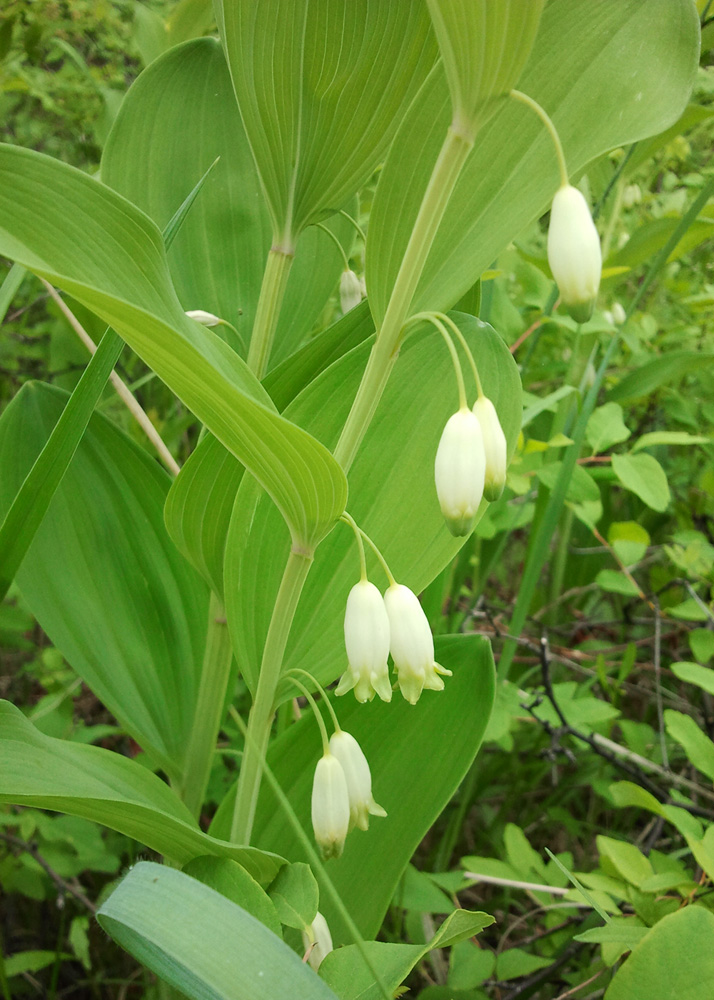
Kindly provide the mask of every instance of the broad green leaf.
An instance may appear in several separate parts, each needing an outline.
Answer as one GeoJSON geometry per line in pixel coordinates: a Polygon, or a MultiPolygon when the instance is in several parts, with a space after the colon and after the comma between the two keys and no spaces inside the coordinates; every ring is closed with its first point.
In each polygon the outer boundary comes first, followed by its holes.
{"type": "MultiPolygon", "coordinates": [[[[630,236],[625,246],[609,257],[606,263],[607,268],[625,268],[620,277],[632,270],[650,261],[668,241],[681,221],[679,215],[671,218],[667,217],[653,220],[637,228],[630,236]]],[[[668,256],[667,261],[676,260],[703,243],[711,239],[714,234],[714,219],[700,218],[693,222],[668,256]]]]}
{"type": "Polygon", "coordinates": [[[522,425],[524,428],[541,413],[545,411],[550,411],[555,412],[557,408],[557,404],[564,398],[577,391],[574,387],[567,385],[563,385],[553,392],[544,397],[538,397],[528,393],[524,393],[524,403],[528,404],[524,411],[522,425]]]}
{"type": "MultiPolygon", "coordinates": [[[[235,495],[242,478],[243,468],[234,456],[209,433],[199,444],[182,468],[168,494],[165,511],[166,524],[171,538],[219,596],[223,595],[224,551],[235,495]]],[[[373,331],[368,305],[364,302],[267,374],[264,384],[278,409],[282,411],[300,390],[333,362],[367,338],[373,331]]]]}
{"type": "Polygon", "coordinates": [[[463,942],[452,949],[450,957],[450,967],[447,981],[449,989],[455,992],[443,994],[442,1000],[451,1000],[452,996],[459,997],[458,990],[472,990],[492,976],[495,968],[495,954],[487,948],[482,948],[470,942],[463,942]]]}
{"type": "Polygon", "coordinates": [[[700,906],[690,905],[666,916],[648,931],[615,975],[605,994],[605,1000],[681,1000],[703,1000],[714,978],[714,914],[700,906]]]}
{"type": "Polygon", "coordinates": [[[648,454],[626,455],[613,454],[612,459],[612,468],[620,482],[624,487],[634,493],[648,506],[657,511],[664,511],[670,503],[670,491],[665,472],[659,462],[648,454]]]}
{"type": "Polygon", "coordinates": [[[640,561],[645,554],[650,544],[650,537],[647,531],[639,523],[631,521],[612,522],[608,529],[608,540],[621,560],[625,565],[630,566],[640,561]]]}
{"type": "Polygon", "coordinates": [[[627,375],[608,392],[609,400],[629,400],[638,399],[648,395],[661,386],[673,382],[678,382],[684,375],[698,371],[714,362],[714,352],[668,351],[665,355],[653,359],[627,375]]]}
{"type": "Polygon", "coordinates": [[[680,712],[672,710],[666,710],[664,714],[667,731],[672,738],[682,745],[691,764],[708,777],[714,782],[714,744],[699,727],[693,718],[680,712]]]}
{"type": "MultiPolygon", "coordinates": [[[[123,343],[114,331],[108,328],[70,397],[47,441],[24,480],[0,528],[0,600],[4,596],[16,572],[83,435],[91,415],[101,396],[108,378],[120,355],[123,343]]],[[[164,230],[163,237],[167,250],[180,229],[205,179],[205,174],[171,218],[164,230]]],[[[15,264],[6,281],[15,288],[15,273],[22,279],[26,271],[15,264]]],[[[4,308],[0,302],[0,316],[4,308]]]]}
{"type": "Polygon", "coordinates": [[[588,422],[586,432],[586,438],[595,453],[607,451],[614,444],[620,443],[630,438],[631,432],[624,423],[622,408],[616,403],[608,402],[594,410],[588,422]]]}
{"type": "Polygon", "coordinates": [[[334,213],[355,193],[381,162],[403,114],[433,64],[436,50],[425,5],[408,3],[345,4],[342,0],[326,0],[318,5],[307,0],[275,0],[270,4],[257,4],[252,0],[216,0],[216,15],[247,137],[254,155],[272,217],[274,241],[289,251],[295,238],[308,225],[334,213]]]}
{"type": "MultiPolygon", "coordinates": [[[[26,972],[35,973],[54,963],[57,959],[58,955],[57,951],[31,950],[26,950],[14,954],[4,959],[4,971],[8,979],[26,972]]],[[[59,957],[62,961],[71,960],[72,955],[60,953],[59,957]]]]}
{"type": "Polygon", "coordinates": [[[162,54],[168,46],[168,35],[166,23],[158,13],[139,0],[134,0],[133,6],[134,18],[134,24],[133,41],[144,64],[148,65],[162,54]]]}
{"type": "Polygon", "coordinates": [[[15,263],[5,275],[0,290],[0,322],[4,321],[7,312],[26,275],[26,270],[15,263]]]}
{"type": "Polygon", "coordinates": [[[632,885],[639,886],[643,880],[649,877],[653,874],[652,866],[648,858],[643,854],[632,844],[604,836],[597,835],[597,845],[603,870],[608,874],[613,874],[623,878],[632,885]]]}
{"type": "Polygon", "coordinates": [[[269,888],[270,897],[283,924],[299,929],[307,928],[314,920],[317,913],[319,897],[319,888],[309,864],[296,863],[283,866],[269,888]]]}
{"type": "MultiPolygon", "coordinates": [[[[201,38],[169,51],[142,73],[125,98],[104,150],[101,169],[102,181],[140,207],[161,227],[207,167],[219,158],[210,178],[167,258],[179,299],[186,310],[203,309],[227,321],[238,330],[239,342],[222,326],[217,331],[242,354],[250,339],[265,264],[271,244],[271,226],[251,152],[246,138],[221,46],[214,38],[201,38]]],[[[273,364],[293,351],[312,326],[337,284],[344,262],[330,237],[313,227],[299,240],[274,341],[273,364]]],[[[354,228],[345,218],[338,216],[328,224],[348,254],[354,239],[354,228]]]]}
{"type": "Polygon", "coordinates": [[[46,441],[33,466],[29,470],[5,515],[0,528],[0,600],[4,597],[47,510],[48,505],[64,474],[80,441],[89,420],[123,347],[123,342],[113,331],[107,330],[46,441]]]}
{"type": "MultiPolygon", "coordinates": [[[[553,0],[545,7],[531,56],[519,82],[519,89],[538,101],[551,116],[560,134],[571,174],[578,175],[588,162],[606,151],[663,130],[682,113],[692,85],[698,57],[699,22],[689,0],[602,0],[594,7],[590,0],[553,0]]],[[[557,164],[550,139],[538,117],[522,104],[511,102],[498,111],[479,134],[478,142],[467,160],[433,244],[412,303],[412,311],[450,308],[511,240],[546,210],[558,185],[557,164]]],[[[444,68],[437,66],[404,119],[381,173],[371,216],[367,250],[367,284],[372,311],[379,327],[416,215],[452,115],[444,68]]]]}
{"type": "Polygon", "coordinates": [[[174,46],[190,39],[202,36],[216,24],[211,0],[179,0],[168,16],[167,21],[169,45],[174,46]]]}
{"type": "Polygon", "coordinates": [[[513,823],[507,823],[504,832],[504,844],[508,862],[520,873],[526,878],[530,873],[534,873],[543,878],[546,878],[545,866],[540,856],[531,846],[522,829],[513,823]]]}
{"type": "Polygon", "coordinates": [[[674,674],[680,679],[686,682],[694,684],[706,691],[710,694],[714,695],[714,669],[694,663],[683,661],[672,663],[671,668],[674,674]]]}
{"type": "MultiPolygon", "coordinates": [[[[236,861],[229,858],[212,855],[205,855],[192,859],[182,868],[186,874],[212,888],[240,906],[271,930],[275,935],[282,936],[281,922],[271,899],[249,872],[236,861]]],[[[281,871],[292,866],[284,865],[278,873],[278,878],[281,871]]]]}
{"type": "Polygon", "coordinates": [[[139,961],[187,997],[197,1000],[272,1000],[335,1000],[335,995],[289,947],[259,921],[224,896],[182,872],[149,862],[141,862],[132,869],[99,910],[97,918],[104,930],[139,961]]]}
{"type": "Polygon", "coordinates": [[[311,548],[330,529],[344,507],[347,486],[341,469],[322,445],[274,411],[269,397],[238,356],[214,334],[186,317],[170,282],[164,249],[158,229],[146,216],[108,188],[71,167],[31,151],[0,145],[0,214],[5,228],[0,229],[0,251],[66,290],[111,325],[260,481],[283,515],[297,544],[311,548]]]}
{"type": "Polygon", "coordinates": [[[551,964],[553,958],[537,955],[514,946],[498,954],[496,965],[496,975],[499,980],[506,981],[528,975],[551,964]]]}
{"type": "Polygon", "coordinates": [[[217,595],[223,596],[223,562],[226,537],[236,494],[245,469],[217,438],[209,433],[199,444],[182,468],[167,495],[165,510],[165,521],[171,539],[200,573],[217,595]]]}
{"type": "MultiPolygon", "coordinates": [[[[566,494],[566,502],[572,509],[578,518],[590,527],[597,523],[602,515],[602,504],[598,485],[589,472],[582,466],[576,465],[569,482],[566,494]]],[[[554,489],[563,464],[562,460],[545,464],[536,472],[537,478],[550,490],[554,489]]]]}
{"type": "Polygon", "coordinates": [[[666,893],[674,889],[680,891],[682,895],[690,895],[697,889],[697,883],[680,872],[672,871],[664,871],[656,874],[647,879],[641,884],[640,889],[643,892],[658,894],[666,893]]]}
{"type": "Polygon", "coordinates": [[[510,91],[516,84],[530,53],[538,28],[545,0],[532,0],[525,6],[518,0],[502,0],[497,5],[485,0],[427,0],[442,58],[453,107],[453,127],[474,135],[507,99],[510,91]]]}
{"type": "Polygon", "coordinates": [[[209,854],[234,859],[259,882],[270,883],[283,863],[282,858],[251,847],[243,847],[218,840],[202,832],[188,810],[165,783],[143,766],[117,753],[95,747],[49,737],[41,733],[9,702],[0,701],[0,801],[58,811],[92,820],[126,835],[180,864],[185,864],[193,858],[209,854]]]}
{"type": "MultiPolygon", "coordinates": [[[[649,792],[632,782],[622,781],[611,785],[609,790],[615,805],[619,808],[632,806],[645,809],[668,820],[685,838],[690,845],[694,842],[702,839],[702,826],[698,819],[683,809],[673,805],[663,805],[649,792]]],[[[648,880],[644,879],[640,885],[645,885],[648,880]]]]}
{"type": "MultiPolygon", "coordinates": [[[[162,513],[170,479],[150,455],[104,418],[95,414],[52,500],[18,573],[18,584],[26,602],[54,645],[152,759],[176,780],[184,768],[187,739],[192,725],[206,631],[208,592],[171,543],[164,528],[162,513]]],[[[63,412],[68,394],[39,383],[27,383],[6,410],[0,423],[0,513],[8,508],[63,412]]]]}
{"type": "MultiPolygon", "coordinates": [[[[494,668],[489,643],[481,637],[463,635],[436,638],[436,659],[454,672],[442,693],[426,692],[415,707],[410,705],[397,694],[389,706],[377,701],[362,706],[351,698],[339,699],[336,707],[342,727],[358,740],[370,764],[375,799],[387,810],[387,819],[372,818],[368,832],[355,830],[348,836],[342,858],[330,863],[329,874],[362,934],[368,939],[376,934],[401,876],[421,839],[454,793],[477,752],[490,714],[494,689],[494,668]]],[[[313,719],[306,715],[271,745],[268,761],[306,830],[310,830],[310,801],[314,767],[320,754],[319,736],[313,719]]],[[[293,860],[302,859],[302,849],[266,787],[258,804],[254,842],[266,850],[279,849],[293,860]]],[[[325,915],[335,941],[350,941],[350,935],[324,892],[319,907],[325,915]]],[[[230,824],[231,795],[220,808],[214,832],[230,824]]]]}
{"type": "MultiPolygon", "coordinates": [[[[444,525],[434,486],[434,459],[444,426],[459,404],[449,355],[436,331],[427,326],[409,335],[350,474],[350,513],[379,546],[397,579],[419,593],[452,559],[464,541],[452,537],[444,525]]],[[[248,685],[254,688],[273,601],[281,580],[289,539],[278,517],[252,481],[245,479],[238,492],[226,549],[225,580],[226,611],[238,662],[248,685]]],[[[346,667],[343,626],[346,597],[358,578],[358,557],[353,533],[342,524],[320,546],[302,594],[286,651],[285,668],[307,668],[323,685],[332,682],[346,667]]],[[[334,447],[366,363],[370,344],[361,345],[326,370],[291,403],[285,413],[329,447],[334,447]]],[[[520,424],[520,386],[515,364],[503,341],[490,327],[462,314],[455,314],[476,356],[485,392],[495,402],[512,454],[520,424]]],[[[382,571],[370,555],[369,568],[376,585],[386,587],[382,571]]],[[[282,699],[294,696],[287,683],[279,694],[282,699]]]]}
{"type": "Polygon", "coordinates": [[[714,633],[705,628],[693,629],[688,635],[687,639],[690,649],[696,660],[703,664],[708,662],[714,655],[714,633]]]}
{"type": "Polygon", "coordinates": [[[631,452],[634,453],[644,448],[662,445],[687,445],[708,444],[712,444],[712,438],[706,436],[690,434],[682,431],[656,431],[642,435],[631,448],[631,452]]]}
{"type": "Polygon", "coordinates": [[[636,917],[616,918],[601,927],[592,928],[579,934],[575,935],[575,940],[587,943],[595,943],[599,944],[616,943],[626,945],[630,951],[638,944],[647,933],[649,929],[643,925],[636,917]]]}
{"type": "MultiPolygon", "coordinates": [[[[433,949],[447,947],[473,936],[495,921],[489,913],[457,910],[444,920],[432,939],[425,945],[387,943],[372,941],[366,943],[367,953],[388,991],[394,994],[416,964],[433,949]]],[[[384,996],[367,969],[357,946],[348,945],[328,953],[320,967],[320,975],[342,1000],[381,1000],[384,996]]]]}
{"type": "Polygon", "coordinates": [[[680,118],[667,129],[648,139],[638,143],[628,158],[625,170],[625,176],[630,177],[647,160],[671,141],[714,115],[714,109],[700,104],[689,103],[680,118]]]}
{"type": "Polygon", "coordinates": [[[451,913],[455,907],[450,897],[437,886],[426,872],[420,871],[410,863],[405,870],[392,901],[392,905],[403,909],[421,913],[444,914],[451,913]]]}
{"type": "Polygon", "coordinates": [[[636,583],[619,570],[603,569],[598,572],[595,583],[604,590],[608,592],[620,594],[624,596],[638,596],[640,591],[636,583]]]}

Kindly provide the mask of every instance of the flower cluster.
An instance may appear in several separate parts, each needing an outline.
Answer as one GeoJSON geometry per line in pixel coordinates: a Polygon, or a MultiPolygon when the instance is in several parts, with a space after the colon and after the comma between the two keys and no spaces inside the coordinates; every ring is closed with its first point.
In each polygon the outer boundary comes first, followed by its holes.
{"type": "Polygon", "coordinates": [[[451,675],[449,671],[435,662],[433,638],[427,619],[415,594],[408,587],[393,582],[382,597],[378,588],[363,578],[352,588],[347,601],[344,626],[348,668],[342,676],[336,690],[338,696],[353,689],[358,702],[370,701],[376,693],[384,701],[391,701],[392,687],[389,677],[388,657],[391,653],[397,673],[397,683],[406,700],[413,704],[417,702],[423,689],[440,690],[445,686],[440,675],[451,675]]]}
{"type": "Polygon", "coordinates": [[[468,535],[472,529],[474,518],[483,498],[493,502],[501,496],[505,484],[507,465],[507,448],[505,436],[492,401],[481,393],[471,411],[464,405],[448,421],[441,436],[435,460],[435,480],[438,499],[447,526],[455,537],[468,535]]]}
{"type": "Polygon", "coordinates": [[[314,835],[324,859],[341,856],[347,834],[355,825],[362,830],[368,830],[369,815],[384,817],[387,812],[372,798],[371,775],[367,760],[356,739],[341,729],[337,729],[330,738],[329,745],[316,767],[313,784],[311,810],[314,835]]]}

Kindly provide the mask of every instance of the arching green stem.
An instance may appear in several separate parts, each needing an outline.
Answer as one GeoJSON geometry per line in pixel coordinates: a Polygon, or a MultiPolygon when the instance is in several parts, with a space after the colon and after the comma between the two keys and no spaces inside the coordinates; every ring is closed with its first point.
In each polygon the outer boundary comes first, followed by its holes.
{"type": "Polygon", "coordinates": [[[464,335],[455,322],[447,314],[439,313],[433,314],[449,326],[461,344],[467,356],[475,381],[479,398],[483,397],[484,394],[477,366],[472,352],[464,335]]]}
{"type": "Polygon", "coordinates": [[[322,223],[317,223],[316,227],[325,233],[333,242],[337,248],[343,260],[345,271],[350,270],[348,258],[340,242],[334,233],[322,223]]]}
{"type": "Polygon", "coordinates": [[[292,676],[293,672],[289,672],[286,676],[290,679],[291,683],[295,685],[302,693],[307,700],[311,707],[319,727],[323,746],[323,754],[329,754],[329,740],[323,717],[319,710],[316,702],[309,690],[303,683],[292,676]]]}
{"type": "Polygon", "coordinates": [[[545,110],[533,99],[524,93],[514,89],[510,91],[510,96],[515,99],[526,105],[538,115],[548,131],[554,144],[560,172],[561,180],[561,185],[565,186],[569,184],[569,176],[561,141],[556,128],[552,120],[545,110]]]}
{"type": "Polygon", "coordinates": [[[326,705],[331,716],[334,727],[337,732],[341,731],[340,725],[333,707],[323,687],[311,673],[301,668],[294,668],[287,672],[287,676],[293,678],[296,673],[307,677],[320,694],[323,701],[326,705]]]}
{"type": "Polygon", "coordinates": [[[451,358],[457,383],[459,399],[459,408],[464,410],[468,407],[463,374],[456,349],[450,335],[436,313],[428,312],[423,312],[410,317],[404,327],[404,334],[413,325],[423,321],[431,323],[439,332],[447,345],[451,358]]]}

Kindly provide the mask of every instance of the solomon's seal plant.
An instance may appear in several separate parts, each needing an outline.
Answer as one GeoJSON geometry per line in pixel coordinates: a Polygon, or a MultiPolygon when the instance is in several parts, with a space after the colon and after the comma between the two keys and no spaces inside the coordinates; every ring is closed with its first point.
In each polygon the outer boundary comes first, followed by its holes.
{"type": "MultiPolygon", "coordinates": [[[[184,996],[345,999],[367,977],[364,993],[391,997],[424,951],[364,942],[379,927],[414,850],[468,773],[484,736],[495,694],[495,668],[489,644],[473,633],[434,637],[418,595],[445,572],[489,503],[505,505],[504,484],[522,422],[519,369],[499,332],[478,317],[481,277],[504,248],[552,205],[548,255],[564,303],[580,323],[592,312],[601,260],[594,224],[565,167],[564,147],[576,177],[607,150],[667,129],[683,113],[690,87],[699,31],[691,0],[599,0],[596,17],[590,0],[353,0],[215,0],[216,36],[190,38],[153,61],[129,91],[108,137],[99,180],[35,151],[0,144],[0,254],[55,286],[107,328],[72,397],[51,386],[25,385],[0,421],[0,580],[5,594],[15,576],[24,600],[56,647],[143,752],[148,767],[119,753],[45,735],[8,702],[0,702],[0,799],[92,818],[137,840],[167,863],[138,863],[102,904],[97,918],[109,934],[184,996]],[[176,395],[197,444],[174,479],[95,408],[124,344],[176,395]],[[227,758],[236,776],[207,828],[214,762],[227,758]],[[314,695],[334,714],[333,698],[349,693],[330,739],[314,695]],[[611,59],[612,41],[637,48],[637,60],[611,59]],[[664,42],[677,35],[665,65],[652,69],[664,42]],[[309,702],[319,723],[322,754],[310,712],[300,713],[296,698],[309,702]],[[388,578],[384,597],[373,582],[376,572],[388,578]]],[[[432,938],[454,944],[475,936],[492,918],[463,910],[432,938]]]]}

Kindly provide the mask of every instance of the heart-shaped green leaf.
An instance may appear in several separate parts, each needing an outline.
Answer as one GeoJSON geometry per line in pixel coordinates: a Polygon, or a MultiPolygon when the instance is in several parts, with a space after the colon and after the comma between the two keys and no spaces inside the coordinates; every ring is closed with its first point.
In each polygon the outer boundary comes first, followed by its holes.
{"type": "Polygon", "coordinates": [[[310,549],[331,527],[344,508],[346,493],[345,475],[326,449],[300,428],[279,416],[262,387],[238,356],[217,337],[185,316],[171,284],[161,236],[155,225],[129,202],[79,171],[34,152],[2,144],[0,151],[0,252],[59,285],[108,322],[209,427],[263,485],[284,516],[296,545],[310,549]]]}
{"type": "Polygon", "coordinates": [[[346,3],[342,0],[325,0],[318,4],[305,0],[274,0],[269,5],[248,0],[216,0],[216,14],[241,114],[273,219],[274,242],[288,252],[304,227],[334,213],[368,178],[381,161],[405,111],[435,60],[436,46],[425,6],[415,3],[346,3]]]}

